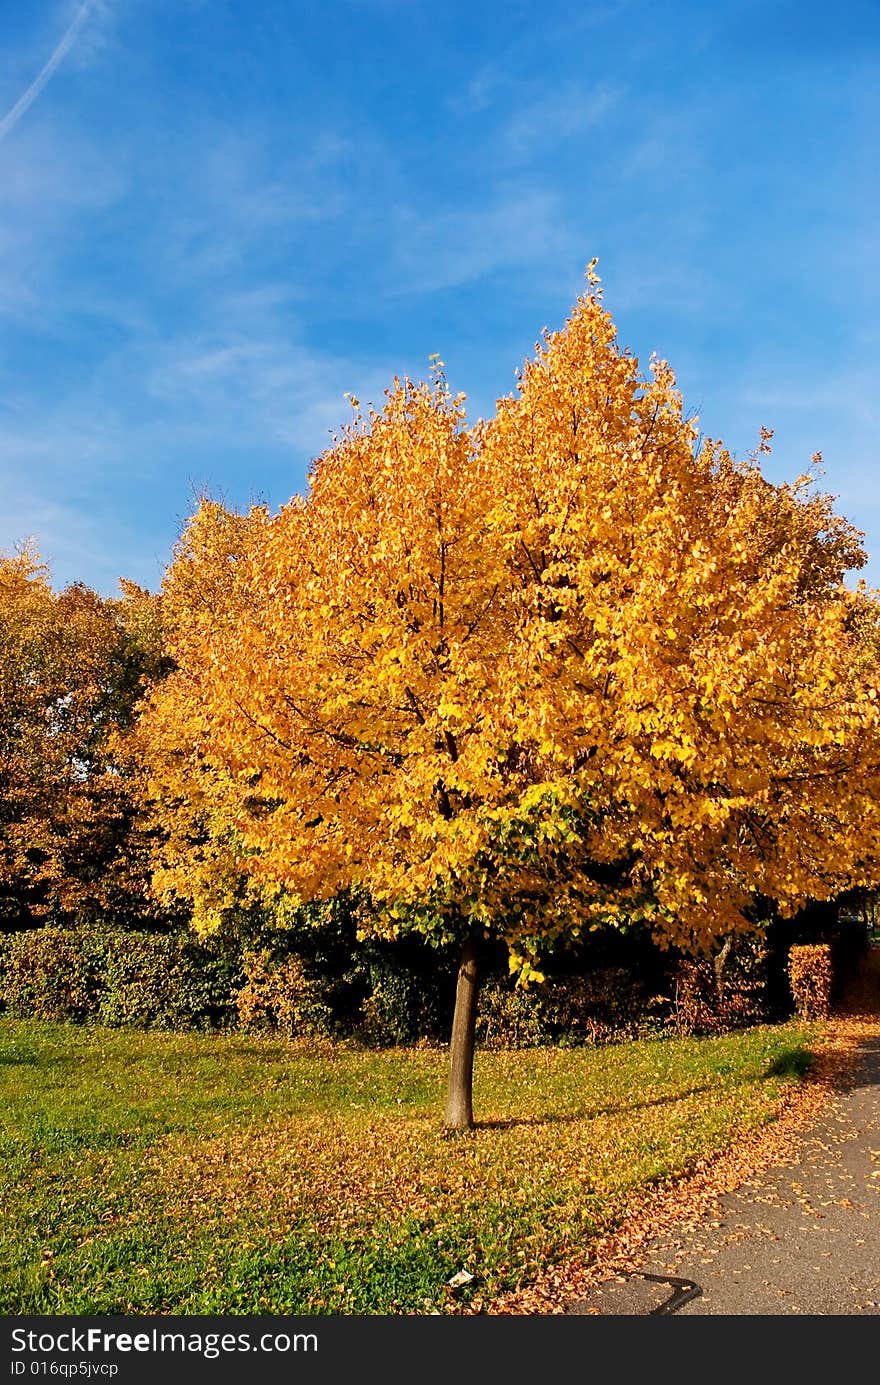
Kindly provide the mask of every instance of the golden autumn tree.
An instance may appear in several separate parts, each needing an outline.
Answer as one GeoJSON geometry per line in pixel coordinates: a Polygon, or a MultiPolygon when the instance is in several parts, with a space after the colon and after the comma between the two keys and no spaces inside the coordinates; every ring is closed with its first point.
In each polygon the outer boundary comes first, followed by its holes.
{"type": "Polygon", "coordinates": [[[231,513],[216,502],[204,499],[187,528],[166,579],[161,599],[163,638],[175,670],[152,694],[124,742],[125,762],[136,783],[143,827],[150,833],[154,893],[167,907],[185,906],[198,933],[212,933],[236,915],[270,903],[280,893],[276,884],[250,876],[244,860],[246,853],[237,825],[242,810],[240,781],[224,768],[213,725],[212,692],[231,683],[224,664],[240,625],[255,619],[254,599],[249,588],[248,554],[268,516],[258,507],[245,516],[231,513]]]}
{"type": "Polygon", "coordinates": [[[156,626],[155,598],[127,582],[119,599],[105,599],[79,583],[54,592],[45,566],[28,547],[0,558],[0,921],[13,928],[46,919],[76,921],[105,915],[138,915],[150,907],[148,861],[135,824],[135,806],[113,750],[114,735],[129,726],[146,677],[155,679],[162,670],[161,643],[156,626]]]}
{"type": "Polygon", "coordinates": [[[864,561],[857,534],[808,483],[774,487],[761,474],[759,453],[743,462],[697,434],[664,361],[645,374],[620,346],[593,274],[563,331],[546,336],[494,420],[466,429],[462,397],[452,397],[438,368],[430,385],[396,381],[381,410],[359,415],[313,466],[308,493],[273,516],[222,517],[215,508],[198,514],[167,577],[165,598],[176,610],[172,646],[179,669],[155,695],[144,722],[196,755],[238,867],[260,886],[316,899],[353,885],[369,890],[389,934],[408,927],[462,946],[445,1121],[453,1128],[472,1125],[471,1080],[479,943],[489,933],[506,940],[513,970],[534,978],[540,943],[595,928],[646,923],[660,942],[698,950],[746,925],[750,901],[765,895],[787,910],[879,876],[877,661],[865,655],[864,625],[873,600],[842,587],[843,573],[864,561]],[[204,534],[241,524],[248,540],[220,564],[204,534]],[[216,590],[234,595],[214,624],[191,593],[216,590]]]}

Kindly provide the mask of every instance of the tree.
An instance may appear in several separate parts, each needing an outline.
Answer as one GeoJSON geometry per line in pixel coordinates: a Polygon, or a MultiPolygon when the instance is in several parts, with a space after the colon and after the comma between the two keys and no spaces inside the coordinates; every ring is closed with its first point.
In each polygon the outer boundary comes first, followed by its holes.
{"type": "Polygon", "coordinates": [[[163,635],[174,673],[153,689],[123,743],[125,762],[136,783],[143,830],[150,836],[153,894],[167,909],[187,911],[195,929],[201,936],[220,930],[248,934],[268,912],[279,913],[283,922],[291,904],[280,887],[251,875],[244,860],[246,853],[236,825],[241,808],[237,785],[217,754],[207,690],[228,683],[222,664],[239,625],[255,619],[254,603],[245,578],[249,547],[259,538],[267,513],[258,507],[245,516],[230,513],[221,505],[205,498],[187,527],[165,581],[160,603],[163,635]]]}
{"type": "Polygon", "coordinates": [[[157,678],[163,666],[153,598],[130,582],[119,599],[105,600],[80,583],[56,593],[38,556],[28,548],[0,558],[0,917],[6,927],[26,926],[48,916],[74,922],[108,913],[139,915],[149,908],[149,865],[137,832],[129,782],[112,751],[114,735],[129,725],[147,676],[157,678]]]}
{"type": "Polygon", "coordinates": [[[382,409],[356,417],[313,466],[307,499],[295,498],[276,515],[222,516],[215,506],[197,514],[167,577],[165,595],[177,614],[172,646],[178,669],[153,698],[146,717],[196,754],[238,869],[257,883],[318,899],[350,885],[369,890],[389,934],[411,928],[462,947],[446,1120],[454,1128],[472,1125],[471,1074],[480,940],[490,933],[506,940],[513,968],[525,982],[537,976],[541,943],[592,929],[646,924],[663,944],[699,950],[745,926],[748,901],[762,893],[788,911],[848,884],[876,881],[879,867],[877,668],[858,633],[872,598],[843,588],[843,573],[864,561],[857,534],[804,477],[792,486],[772,486],[760,473],[760,453],[740,463],[686,418],[670,367],[655,360],[648,377],[619,345],[591,267],[591,283],[562,332],[546,336],[494,420],[466,429],[462,396],[451,397],[439,365],[430,384],[395,381],[382,409]],[[219,567],[205,528],[231,526],[248,539],[219,567]],[[213,624],[190,594],[194,587],[235,595],[213,624]]]}

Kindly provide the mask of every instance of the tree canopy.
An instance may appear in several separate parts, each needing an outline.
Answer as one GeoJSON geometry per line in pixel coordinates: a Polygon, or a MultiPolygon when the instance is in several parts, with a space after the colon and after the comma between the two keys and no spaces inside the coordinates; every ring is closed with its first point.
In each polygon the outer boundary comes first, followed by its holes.
{"type": "Polygon", "coordinates": [[[113,747],[115,738],[129,729],[147,678],[157,678],[164,665],[155,599],[131,583],[124,583],[121,599],[106,600],[79,583],[55,593],[46,568],[29,547],[17,553],[0,557],[0,918],[6,926],[18,926],[52,916],[55,920],[97,918],[111,910],[124,917],[149,910],[149,863],[135,823],[136,807],[113,747]]]}
{"type": "Polygon", "coordinates": [[[355,885],[370,893],[385,931],[418,928],[439,941],[500,935],[524,980],[537,974],[539,944],[590,929],[645,923],[662,943],[698,950],[747,925],[755,898],[773,899],[783,912],[879,878],[880,848],[877,605],[865,589],[847,590],[843,575],[865,562],[859,536],[806,475],[791,485],[771,485],[760,468],[770,433],[741,461],[687,419],[670,366],[654,359],[648,372],[622,347],[593,273],[563,330],[545,336],[493,420],[466,427],[463,397],[451,395],[439,364],[428,384],[396,379],[381,408],[359,412],[314,465],[306,498],[239,517],[207,502],[187,529],[167,576],[163,598],[176,670],[152,696],[141,731],[153,755],[155,799],[171,840],[185,843],[164,882],[170,892],[204,898],[206,860],[217,876],[309,900],[355,885]]]}

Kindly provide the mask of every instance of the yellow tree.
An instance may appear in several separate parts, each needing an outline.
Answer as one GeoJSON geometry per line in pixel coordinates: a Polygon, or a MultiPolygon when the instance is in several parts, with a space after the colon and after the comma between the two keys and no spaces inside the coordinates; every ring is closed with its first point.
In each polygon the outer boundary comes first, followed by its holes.
{"type": "Polygon", "coordinates": [[[451,1049],[447,1125],[470,1126],[478,941],[490,931],[504,938],[521,978],[535,977],[540,942],[594,928],[647,923],[662,943],[702,949],[746,924],[747,905],[760,893],[787,908],[878,877],[878,735],[875,666],[859,633],[872,600],[842,587],[843,572],[864,562],[857,535],[803,479],[793,486],[772,486],[761,475],[759,455],[738,463],[718,443],[700,443],[665,362],[653,362],[648,376],[619,344],[594,275],[563,331],[547,336],[492,422],[465,428],[462,397],[451,397],[439,367],[430,385],[396,381],[381,410],[359,415],[314,466],[307,498],[242,520],[201,512],[167,577],[167,597],[176,609],[178,673],[155,696],[144,727],[165,719],[166,736],[196,748],[203,777],[221,811],[238,868],[263,886],[314,899],[355,884],[369,890],[388,932],[413,927],[463,948],[451,1049]],[[234,592],[233,618],[207,623],[188,594],[194,581],[234,592]],[[217,524],[243,524],[248,535],[229,572],[201,540],[217,524]]]}
{"type": "Polygon", "coordinates": [[[139,914],[149,907],[149,873],[127,780],[113,754],[113,735],[130,724],[133,706],[143,692],[142,678],[158,676],[163,666],[153,598],[132,583],[123,584],[123,597],[108,601],[79,583],[55,593],[45,567],[32,550],[0,557],[0,916],[6,925],[17,926],[47,918],[78,920],[108,913],[139,914]]]}
{"type": "Polygon", "coordinates": [[[224,768],[214,723],[216,693],[233,686],[228,661],[238,626],[256,618],[246,579],[248,554],[267,516],[263,509],[254,509],[247,517],[231,513],[221,505],[206,499],[201,503],[178,547],[160,596],[164,647],[174,668],[170,675],[154,686],[142,712],[120,746],[128,769],[137,786],[141,823],[151,839],[152,885],[157,900],[173,910],[181,905],[189,911],[197,933],[213,933],[237,913],[271,902],[278,889],[250,876],[244,862],[246,852],[237,824],[243,806],[239,798],[240,785],[224,768]]]}

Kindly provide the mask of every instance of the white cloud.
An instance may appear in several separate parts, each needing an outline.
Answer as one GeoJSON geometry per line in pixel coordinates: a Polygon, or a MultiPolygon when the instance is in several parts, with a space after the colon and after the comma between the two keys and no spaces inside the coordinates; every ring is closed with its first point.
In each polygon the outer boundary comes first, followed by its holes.
{"type": "Polygon", "coordinates": [[[146,394],[155,404],[157,414],[202,434],[221,437],[225,447],[288,446],[312,458],[328,444],[328,435],[346,421],[350,411],[344,396],[347,391],[363,399],[378,398],[394,372],[375,363],[318,351],[280,336],[268,337],[218,335],[178,338],[155,353],[145,383],[146,394]]]}
{"type": "Polygon", "coordinates": [[[9,551],[26,539],[32,539],[43,560],[47,562],[57,586],[83,579],[110,595],[120,576],[135,576],[148,585],[156,585],[160,566],[146,531],[126,523],[118,513],[113,513],[96,503],[84,508],[78,495],[75,499],[52,499],[40,481],[40,472],[31,471],[14,477],[2,477],[4,499],[0,515],[0,550],[9,551]],[[126,570],[120,570],[114,554],[126,553],[126,570]],[[108,534],[113,534],[113,543],[108,543],[108,534]]]}
{"type": "MultiPolygon", "coordinates": [[[[351,415],[345,392],[379,400],[392,372],[369,360],[313,350],[289,338],[269,309],[263,315],[257,337],[253,304],[247,333],[234,330],[130,339],[59,395],[53,388],[25,396],[22,390],[0,410],[0,548],[32,535],[61,582],[81,578],[109,592],[120,574],[116,568],[124,554],[124,574],[154,587],[169,557],[177,523],[191,510],[194,491],[206,488],[240,505],[262,497],[278,504],[304,485],[308,462],[328,445],[331,436],[351,415]]],[[[267,302],[282,298],[267,289],[267,302]]]]}
{"type": "Polygon", "coordinates": [[[556,156],[560,145],[570,140],[579,139],[605,122],[619,107],[625,94],[623,87],[601,82],[594,87],[586,89],[571,84],[533,97],[522,104],[508,118],[501,133],[500,145],[507,160],[518,162],[532,161],[539,155],[549,153],[556,156]]]}
{"type": "Polygon", "coordinates": [[[400,205],[390,218],[393,264],[390,279],[398,292],[434,292],[480,280],[500,270],[530,267],[533,274],[553,265],[567,273],[572,261],[585,254],[581,239],[574,234],[555,195],[527,184],[506,184],[497,189],[491,201],[483,207],[440,211],[431,207],[424,211],[400,205]]]}
{"type": "Polygon", "coordinates": [[[69,280],[60,285],[58,271],[70,249],[73,236],[92,218],[100,217],[125,196],[129,176],[122,165],[112,161],[70,127],[55,132],[26,125],[0,147],[0,181],[4,190],[0,204],[0,312],[7,322],[13,319],[25,323],[29,329],[74,309],[78,290],[69,280]]]}
{"type": "Polygon", "coordinates": [[[530,24],[515,26],[510,31],[517,35],[497,51],[491,61],[478,67],[462,89],[450,98],[449,107],[462,113],[480,113],[495,105],[501,106],[512,97],[517,100],[524,92],[535,88],[534,74],[540,71],[542,52],[552,54],[562,46],[572,48],[589,44],[588,33],[620,19],[621,13],[633,5],[633,0],[607,0],[607,3],[566,9],[563,19],[554,24],[545,16],[540,27],[530,24]]]}

